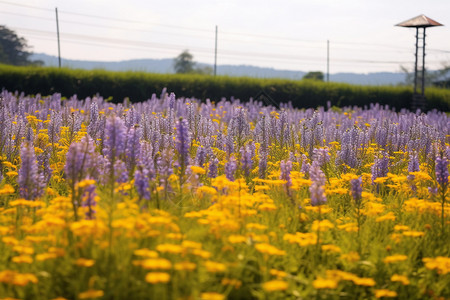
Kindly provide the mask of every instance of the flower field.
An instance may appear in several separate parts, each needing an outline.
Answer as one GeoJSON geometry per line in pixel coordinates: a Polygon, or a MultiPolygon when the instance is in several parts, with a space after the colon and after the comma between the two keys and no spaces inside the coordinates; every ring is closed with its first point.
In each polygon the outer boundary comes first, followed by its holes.
{"type": "Polygon", "coordinates": [[[99,96],[84,99],[17,95],[3,90],[0,100],[0,299],[338,299],[450,299],[450,194],[449,190],[450,116],[435,110],[427,113],[398,112],[376,105],[366,108],[295,109],[284,103],[279,109],[251,101],[223,100],[217,103],[177,97],[166,92],[140,103],[110,103],[99,96]]]}

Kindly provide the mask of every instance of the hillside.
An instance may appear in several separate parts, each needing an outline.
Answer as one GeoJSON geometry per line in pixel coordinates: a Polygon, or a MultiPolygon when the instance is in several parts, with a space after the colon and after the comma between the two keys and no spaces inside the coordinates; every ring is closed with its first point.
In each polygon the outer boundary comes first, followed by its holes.
{"type": "MultiPolygon", "coordinates": [[[[62,65],[70,68],[91,69],[101,69],[115,71],[142,71],[154,73],[173,73],[173,59],[138,59],[115,62],[106,62],[92,61],[72,60],[62,58],[62,65]]],[[[266,68],[247,65],[218,65],[217,70],[217,75],[240,76],[245,76],[259,78],[275,78],[300,79],[308,72],[302,71],[281,70],[270,68],[266,68]]],[[[357,73],[340,73],[330,74],[330,81],[363,85],[398,85],[405,81],[405,73],[383,72],[365,74],[357,73]]],[[[38,54],[33,54],[31,60],[42,60],[45,66],[58,66],[58,57],[40,53],[38,54]]],[[[199,64],[199,66],[213,66],[206,64],[199,64]]]]}

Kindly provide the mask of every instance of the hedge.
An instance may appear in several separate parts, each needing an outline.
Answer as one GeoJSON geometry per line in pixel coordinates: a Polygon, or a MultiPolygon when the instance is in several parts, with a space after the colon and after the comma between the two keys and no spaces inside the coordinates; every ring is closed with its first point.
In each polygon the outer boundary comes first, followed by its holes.
{"type": "MultiPolygon", "coordinates": [[[[290,101],[294,107],[304,108],[311,107],[326,106],[328,101],[335,106],[362,106],[377,103],[397,108],[410,108],[413,90],[409,87],[379,86],[364,86],[307,80],[263,79],[240,77],[217,76],[182,74],[156,74],[141,72],[116,72],[101,70],[87,70],[46,67],[20,67],[0,65],[0,87],[9,91],[18,91],[27,94],[34,94],[49,95],[55,93],[60,93],[67,98],[76,94],[79,99],[98,94],[106,98],[112,98],[114,102],[120,102],[127,97],[133,102],[143,101],[151,97],[153,93],[159,94],[166,87],[168,92],[173,92],[179,97],[194,97],[204,100],[208,98],[213,101],[233,97],[246,101],[263,93],[265,99],[270,99],[277,103],[290,101]]],[[[434,108],[444,111],[450,111],[450,90],[435,88],[427,88],[426,93],[429,110],[434,108]]]]}

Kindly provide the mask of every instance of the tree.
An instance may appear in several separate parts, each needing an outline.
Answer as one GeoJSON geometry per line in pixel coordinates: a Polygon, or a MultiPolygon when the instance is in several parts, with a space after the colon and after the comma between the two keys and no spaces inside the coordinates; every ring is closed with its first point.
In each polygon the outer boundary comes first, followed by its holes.
{"type": "Polygon", "coordinates": [[[190,73],[194,72],[194,69],[195,63],[193,60],[193,56],[194,55],[190,54],[188,50],[184,50],[183,52],[174,59],[174,68],[176,73],[190,73]]]}
{"type": "Polygon", "coordinates": [[[308,79],[315,80],[324,81],[324,76],[323,72],[317,71],[312,71],[314,72],[309,72],[301,79],[308,79]]]}
{"type": "Polygon", "coordinates": [[[26,50],[30,47],[28,47],[27,42],[23,37],[19,37],[15,32],[7,28],[6,26],[0,25],[0,63],[20,66],[23,65],[28,65],[33,63],[29,61],[29,56],[32,54],[26,50]]]}

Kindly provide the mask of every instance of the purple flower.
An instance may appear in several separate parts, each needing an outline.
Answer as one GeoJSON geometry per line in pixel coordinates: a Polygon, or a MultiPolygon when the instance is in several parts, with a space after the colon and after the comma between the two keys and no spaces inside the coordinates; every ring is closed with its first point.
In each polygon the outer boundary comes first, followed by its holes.
{"type": "Polygon", "coordinates": [[[95,216],[96,212],[95,207],[97,204],[96,199],[97,195],[96,190],[96,185],[92,183],[93,184],[87,184],[83,189],[82,196],[81,200],[82,200],[81,206],[87,208],[87,210],[85,213],[85,217],[88,221],[89,220],[95,219],[95,216]]]}
{"type": "Polygon", "coordinates": [[[148,169],[142,168],[144,169],[137,169],[134,174],[134,183],[137,191],[140,196],[141,197],[146,200],[150,200],[151,195],[149,190],[150,186],[149,182],[150,182],[148,169]]]}
{"type": "Polygon", "coordinates": [[[324,189],[326,178],[317,161],[313,161],[313,162],[309,170],[310,178],[312,182],[309,188],[311,200],[311,205],[314,206],[325,204],[327,201],[324,189]]]}
{"type": "Polygon", "coordinates": [[[180,167],[184,170],[189,164],[190,137],[189,134],[188,128],[188,124],[186,119],[180,118],[180,119],[176,124],[176,149],[178,152],[178,162],[180,167]]]}
{"type": "Polygon", "coordinates": [[[418,156],[416,152],[415,152],[411,154],[410,154],[409,158],[408,167],[408,172],[416,172],[420,171],[419,165],[419,161],[418,156]]]}
{"type": "Polygon", "coordinates": [[[435,169],[436,179],[438,183],[442,188],[446,187],[449,181],[448,179],[449,175],[448,166],[449,163],[446,157],[442,157],[438,156],[436,158],[435,165],[435,169]]]}
{"type": "Polygon", "coordinates": [[[197,149],[195,160],[195,162],[198,166],[203,167],[204,164],[206,159],[206,151],[204,147],[200,145],[197,149]]]}
{"type": "Polygon", "coordinates": [[[306,155],[304,154],[302,154],[302,164],[300,172],[301,172],[306,175],[310,173],[309,172],[311,165],[308,161],[308,159],[306,155]]]}
{"type": "Polygon", "coordinates": [[[351,188],[351,194],[356,204],[358,205],[361,203],[362,191],[362,177],[360,177],[356,179],[352,179],[350,182],[351,188]]]}
{"type": "Polygon", "coordinates": [[[45,185],[42,177],[39,173],[38,166],[34,149],[33,145],[27,143],[22,147],[20,152],[21,158],[21,166],[18,172],[18,178],[19,192],[20,196],[28,200],[33,200],[39,197],[43,194],[45,185]]]}
{"type": "Polygon", "coordinates": [[[237,165],[235,159],[232,157],[229,158],[231,159],[227,162],[225,164],[224,169],[225,167],[225,172],[226,178],[230,181],[234,181],[234,174],[237,168],[237,165]]]}
{"type": "Polygon", "coordinates": [[[67,153],[66,157],[66,161],[64,169],[66,178],[74,184],[80,181],[87,176],[88,170],[92,165],[92,156],[95,151],[95,146],[93,141],[87,134],[80,142],[76,142],[71,144],[67,153]]]}
{"type": "Polygon", "coordinates": [[[118,183],[124,183],[128,181],[128,172],[126,166],[126,164],[121,160],[117,160],[114,165],[114,168],[116,176],[115,181],[118,183]]]}
{"type": "Polygon", "coordinates": [[[388,172],[389,158],[388,154],[386,152],[382,152],[382,157],[380,158],[376,158],[374,163],[371,168],[372,174],[372,184],[374,184],[374,182],[377,178],[382,177],[386,177],[388,172]]]}
{"type": "Polygon", "coordinates": [[[321,167],[328,162],[329,162],[330,158],[330,156],[329,152],[327,148],[314,148],[312,158],[313,156],[313,160],[318,161],[318,162],[321,167]]]}
{"type": "Polygon", "coordinates": [[[209,163],[208,177],[213,178],[217,177],[218,169],[219,160],[215,157],[211,159],[209,163]]]}
{"type": "Polygon", "coordinates": [[[263,179],[266,177],[267,163],[267,154],[265,151],[261,151],[259,157],[260,155],[258,168],[259,170],[259,178],[263,179]]]}
{"type": "Polygon", "coordinates": [[[292,168],[292,162],[288,160],[289,161],[285,161],[283,159],[280,163],[280,171],[281,171],[280,175],[280,179],[286,181],[286,186],[288,187],[292,185],[292,181],[290,175],[292,168]]]}
{"type": "Polygon", "coordinates": [[[129,173],[132,174],[136,165],[137,160],[140,155],[141,148],[140,139],[142,134],[142,130],[139,128],[130,128],[127,134],[126,143],[126,162],[127,168],[129,173]]]}
{"type": "Polygon", "coordinates": [[[240,153],[241,155],[241,166],[245,176],[247,177],[249,176],[252,169],[253,164],[252,159],[252,152],[249,146],[248,145],[244,147],[241,147],[240,153]]]}
{"type": "Polygon", "coordinates": [[[111,117],[106,121],[105,132],[105,138],[103,142],[104,144],[103,154],[112,162],[116,160],[119,156],[125,152],[126,140],[126,128],[123,120],[118,117],[111,117]]]}

